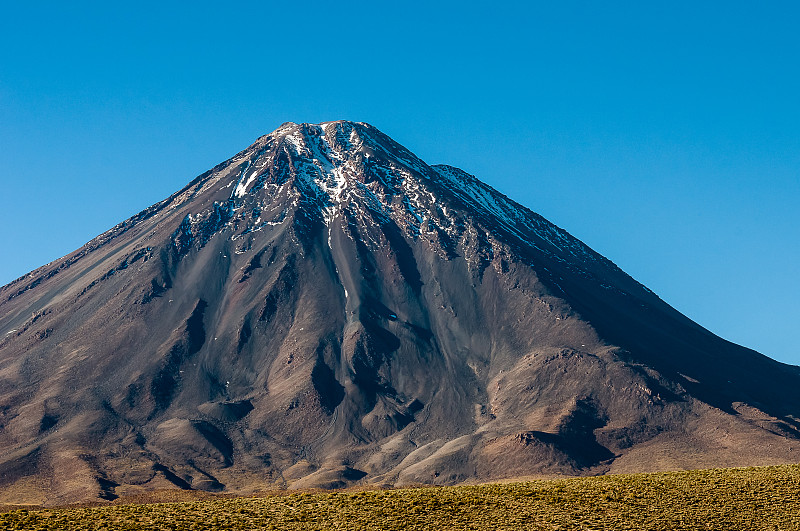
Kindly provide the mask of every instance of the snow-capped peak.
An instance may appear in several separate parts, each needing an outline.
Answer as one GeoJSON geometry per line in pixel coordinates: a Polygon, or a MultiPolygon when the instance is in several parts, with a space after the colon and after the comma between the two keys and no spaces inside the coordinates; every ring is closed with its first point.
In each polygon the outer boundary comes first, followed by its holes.
{"type": "Polygon", "coordinates": [[[373,182],[383,183],[384,192],[394,192],[397,184],[409,174],[432,171],[424,163],[386,137],[370,125],[358,122],[334,121],[315,124],[287,122],[274,132],[259,139],[244,161],[231,196],[235,200],[241,200],[250,194],[258,193],[270,182],[281,182],[285,176],[276,172],[289,172],[302,201],[320,204],[326,223],[333,219],[342,206],[349,203],[354,189],[366,186],[373,182]]]}
{"type": "Polygon", "coordinates": [[[411,239],[431,242],[432,246],[451,247],[435,251],[456,256],[458,242],[479,241],[486,256],[493,256],[494,246],[510,244],[518,249],[534,248],[561,261],[590,264],[604,259],[569,234],[460,169],[447,165],[430,166],[377,129],[363,122],[333,121],[316,124],[287,122],[232,159],[214,175],[229,196],[187,220],[175,241],[203,242],[222,230],[230,231],[232,240],[290,222],[306,234],[318,223],[327,226],[329,243],[333,228],[349,225],[366,234],[374,227],[391,223],[411,239]]]}

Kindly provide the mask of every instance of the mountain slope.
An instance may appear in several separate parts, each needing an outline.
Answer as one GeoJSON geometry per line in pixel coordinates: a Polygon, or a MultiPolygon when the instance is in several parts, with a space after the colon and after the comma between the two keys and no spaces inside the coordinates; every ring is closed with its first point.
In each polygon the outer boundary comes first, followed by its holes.
{"type": "Polygon", "coordinates": [[[362,482],[386,484],[447,483],[535,474],[574,474],[797,461],[800,371],[720,339],[675,311],[643,286],[569,234],[455,167],[429,166],[369,124],[333,121],[321,125],[288,123],[171,196],[92,240],[79,250],[0,288],[0,448],[0,486],[10,498],[21,492],[50,503],[164,487],[243,491],[261,486],[332,487],[362,482]]]}

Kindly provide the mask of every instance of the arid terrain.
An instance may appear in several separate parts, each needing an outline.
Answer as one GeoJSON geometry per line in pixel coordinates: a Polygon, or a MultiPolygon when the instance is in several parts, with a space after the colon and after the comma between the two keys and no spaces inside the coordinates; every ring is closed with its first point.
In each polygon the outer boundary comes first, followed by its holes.
{"type": "Polygon", "coordinates": [[[695,530],[720,529],[755,530],[800,530],[800,470],[796,465],[758,468],[703,470],[684,472],[628,475],[453,487],[430,487],[383,490],[316,492],[261,496],[252,498],[212,498],[156,504],[127,503],[45,510],[16,509],[0,514],[0,525],[5,529],[154,529],[230,530],[281,529],[426,530],[430,529],[565,530],[607,529],[628,530],[656,529],[695,530]]]}
{"type": "MultiPolygon", "coordinates": [[[[185,188],[98,236],[81,248],[0,288],[0,502],[57,505],[88,500],[113,500],[165,489],[251,494],[263,490],[457,484],[533,476],[592,475],[800,462],[800,370],[719,338],[670,307],[655,294],[562,229],[455,167],[427,164],[367,123],[330,122],[319,125],[288,123],[189,183],[185,188]]],[[[589,479],[563,485],[595,485],[589,479]]]]}

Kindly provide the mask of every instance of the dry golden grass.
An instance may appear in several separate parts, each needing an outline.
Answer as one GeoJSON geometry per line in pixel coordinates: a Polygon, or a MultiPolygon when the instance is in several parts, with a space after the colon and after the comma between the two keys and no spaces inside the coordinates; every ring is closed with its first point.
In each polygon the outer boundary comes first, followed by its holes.
{"type": "Polygon", "coordinates": [[[108,505],[104,506],[34,510],[17,510],[0,514],[0,529],[54,530],[59,529],[248,530],[255,529],[420,530],[479,529],[608,530],[724,529],[737,530],[800,530],[800,465],[766,467],[609,476],[438,488],[432,487],[375,491],[299,493],[250,498],[221,498],[173,503],[108,505]]]}

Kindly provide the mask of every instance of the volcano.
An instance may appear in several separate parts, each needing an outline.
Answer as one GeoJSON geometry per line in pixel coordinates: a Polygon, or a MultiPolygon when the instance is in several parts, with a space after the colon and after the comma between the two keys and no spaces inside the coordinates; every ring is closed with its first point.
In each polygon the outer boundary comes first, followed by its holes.
{"type": "Polygon", "coordinates": [[[189,183],[185,188],[98,236],[83,247],[0,288],[0,501],[53,504],[118,497],[167,488],[247,493],[270,488],[335,488],[356,485],[448,484],[534,476],[577,475],[796,462],[800,460],[800,370],[721,339],[684,316],[580,240],[456,167],[428,164],[369,124],[340,121],[315,125],[288,123],[189,183]]]}

